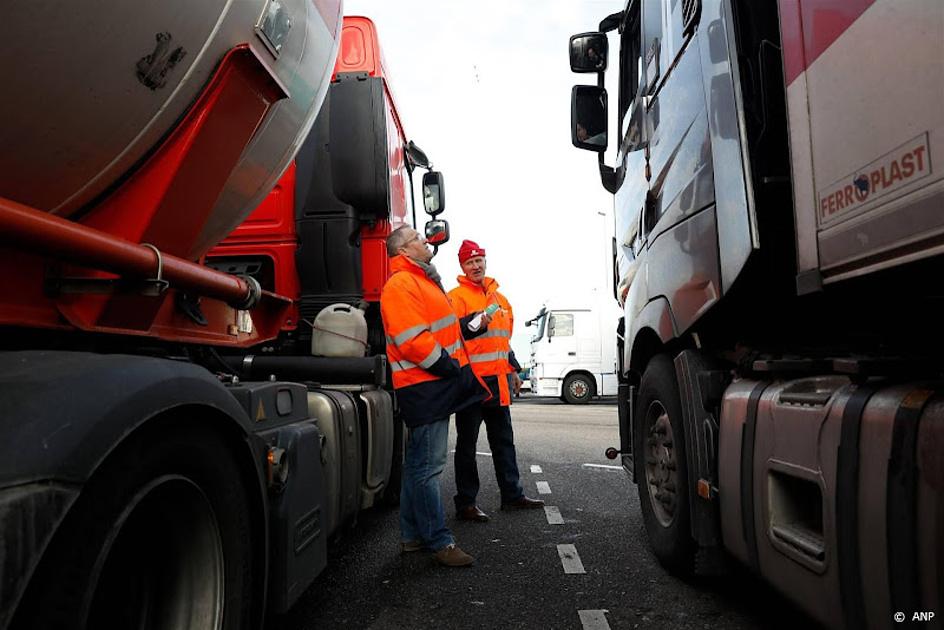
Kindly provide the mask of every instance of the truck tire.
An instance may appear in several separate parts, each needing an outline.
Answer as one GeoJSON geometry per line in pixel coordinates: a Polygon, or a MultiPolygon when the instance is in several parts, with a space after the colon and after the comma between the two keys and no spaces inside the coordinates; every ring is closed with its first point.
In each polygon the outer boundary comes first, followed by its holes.
{"type": "Polygon", "coordinates": [[[213,432],[176,425],[163,433],[152,432],[121,449],[88,482],[45,554],[17,612],[12,628],[72,628],[235,629],[249,628],[261,611],[253,611],[255,585],[261,578],[252,546],[265,543],[254,539],[249,502],[240,469],[232,453],[213,432]]]}
{"type": "Polygon", "coordinates": [[[578,373],[569,375],[564,381],[562,395],[564,400],[570,404],[586,404],[595,394],[595,384],[592,378],[585,374],[578,373]]]}
{"type": "Polygon", "coordinates": [[[634,462],[640,506],[651,547],[661,564],[673,573],[690,576],[694,568],[694,557],[697,549],[690,530],[689,484],[681,403],[674,367],[670,358],[663,354],[653,358],[647,367],[641,381],[635,412],[634,443],[634,462]]]}

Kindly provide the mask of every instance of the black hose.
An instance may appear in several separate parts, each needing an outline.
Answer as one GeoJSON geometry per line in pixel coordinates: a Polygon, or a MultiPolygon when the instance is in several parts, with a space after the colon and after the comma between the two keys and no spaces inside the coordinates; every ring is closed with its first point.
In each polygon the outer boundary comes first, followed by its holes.
{"type": "Polygon", "coordinates": [[[277,380],[309,381],[322,384],[373,385],[382,387],[386,380],[386,355],[378,355],[366,357],[324,357],[302,356],[264,356],[247,355],[222,357],[227,365],[243,379],[267,379],[274,375],[277,380]]]}

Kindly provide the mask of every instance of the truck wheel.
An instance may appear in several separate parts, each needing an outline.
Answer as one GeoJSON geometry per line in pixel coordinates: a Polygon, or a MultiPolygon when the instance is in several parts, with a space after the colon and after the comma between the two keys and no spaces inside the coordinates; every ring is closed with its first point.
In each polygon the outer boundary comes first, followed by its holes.
{"type": "Polygon", "coordinates": [[[137,439],[101,468],[83,490],[43,558],[14,620],[13,628],[70,628],[237,629],[250,627],[253,619],[254,583],[257,579],[253,545],[265,543],[254,539],[250,519],[250,507],[237,462],[217,436],[208,431],[186,430],[177,425],[165,433],[150,432],[146,439],[137,439]]]}
{"type": "Polygon", "coordinates": [[[592,398],[595,393],[595,385],[592,379],[588,376],[584,374],[571,374],[565,380],[563,386],[563,397],[566,402],[572,404],[585,404],[592,398]]]}
{"type": "Polygon", "coordinates": [[[635,471],[640,504],[645,525],[652,549],[662,565],[673,572],[684,575],[692,573],[696,546],[690,534],[689,485],[681,404],[674,367],[668,356],[659,354],[648,364],[642,379],[636,405],[634,435],[635,471]]]}

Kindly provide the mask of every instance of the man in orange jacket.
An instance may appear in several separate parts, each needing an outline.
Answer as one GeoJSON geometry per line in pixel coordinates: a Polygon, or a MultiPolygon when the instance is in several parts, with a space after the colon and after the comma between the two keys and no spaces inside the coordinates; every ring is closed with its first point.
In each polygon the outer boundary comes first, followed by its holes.
{"type": "Polygon", "coordinates": [[[460,331],[460,321],[452,310],[435,268],[430,262],[432,255],[422,237],[408,225],[392,232],[386,241],[392,272],[382,291],[381,310],[393,383],[402,418],[408,429],[402,477],[400,510],[401,550],[407,552],[427,549],[435,552],[437,561],[446,566],[470,566],[475,560],[456,546],[452,534],[445,524],[440,481],[447,457],[449,416],[460,409],[479,402],[485,396],[485,389],[477,380],[471,369],[460,331]]]}
{"type": "MultiPolygon", "coordinates": [[[[491,393],[491,398],[482,403],[468,406],[456,413],[457,442],[454,460],[457,490],[454,500],[458,519],[485,522],[490,517],[476,505],[479,482],[476,460],[476,446],[480,426],[484,420],[493,463],[501,495],[502,509],[526,509],[543,507],[544,502],[525,496],[520,481],[510,411],[512,388],[516,394],[520,391],[519,365],[510,346],[513,324],[513,313],[510,303],[498,290],[498,282],[485,275],[486,265],[485,250],[473,241],[464,240],[459,251],[459,259],[464,275],[458,277],[459,286],[448,293],[456,315],[462,320],[487,309],[490,304],[499,307],[487,322],[487,331],[465,342],[474,373],[483,379],[491,393]]],[[[469,338],[466,325],[462,332],[469,338]]]]}

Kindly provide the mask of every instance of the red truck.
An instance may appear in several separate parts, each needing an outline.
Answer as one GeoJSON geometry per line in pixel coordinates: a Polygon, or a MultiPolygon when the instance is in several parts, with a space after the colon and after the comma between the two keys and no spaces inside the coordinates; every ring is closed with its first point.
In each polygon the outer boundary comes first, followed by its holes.
{"type": "MultiPolygon", "coordinates": [[[[0,628],[76,627],[259,628],[266,611],[286,611],[326,565],[328,539],[374,503],[397,500],[401,433],[386,375],[376,303],[387,272],[382,240],[396,224],[414,223],[412,172],[431,166],[423,152],[407,141],[387,81],[374,27],[364,18],[343,18],[339,0],[264,0],[248,3],[164,3],[150,7],[110,1],[89,14],[61,11],[40,15],[27,5],[10,8],[0,35],[12,49],[33,50],[28,60],[9,55],[0,62],[0,79],[9,91],[0,108],[0,258],[10,273],[10,287],[0,300],[0,550],[0,628]],[[325,305],[365,301],[369,331],[364,356],[311,356],[308,324],[325,305]],[[37,23],[44,25],[41,51],[29,41],[37,23]]],[[[442,175],[424,174],[424,201],[433,216],[443,210],[442,175]]],[[[426,232],[434,244],[449,238],[445,221],[429,221],[426,232]]]]}

